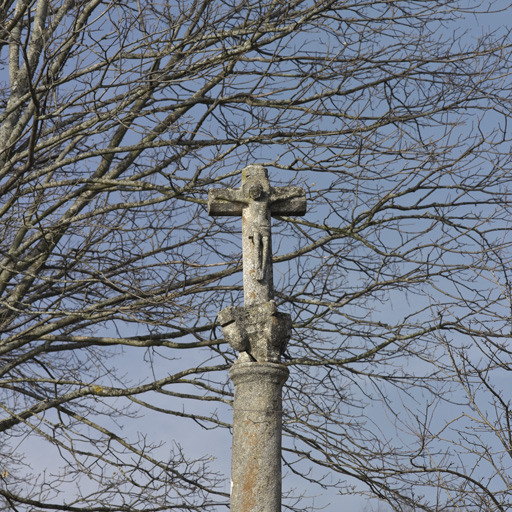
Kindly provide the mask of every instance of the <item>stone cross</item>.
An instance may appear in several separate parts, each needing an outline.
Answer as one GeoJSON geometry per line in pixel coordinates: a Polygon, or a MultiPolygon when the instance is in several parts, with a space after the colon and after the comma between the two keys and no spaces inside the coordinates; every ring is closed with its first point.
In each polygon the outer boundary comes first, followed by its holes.
{"type": "Polygon", "coordinates": [[[306,210],[305,192],[299,187],[270,187],[267,170],[263,166],[251,165],[242,170],[242,184],[240,189],[215,189],[209,191],[208,210],[211,216],[242,216],[243,279],[244,283],[244,307],[231,306],[221,311],[218,316],[225,338],[240,355],[229,371],[234,385],[230,512],[281,512],[281,471],[282,387],[289,374],[287,367],[279,362],[291,334],[291,315],[278,312],[274,299],[272,270],[271,217],[285,215],[304,215],[306,210]]]}
{"type": "Polygon", "coordinates": [[[251,165],[242,170],[242,184],[240,189],[214,189],[209,191],[208,204],[208,213],[213,216],[242,216],[243,275],[245,308],[237,307],[230,307],[219,313],[219,321],[223,328],[223,333],[232,346],[241,353],[240,361],[279,361],[279,357],[289,337],[291,326],[291,321],[289,315],[278,313],[274,302],[271,233],[271,216],[303,216],[306,211],[306,199],[304,189],[297,187],[270,187],[267,169],[258,165],[251,165]]]}

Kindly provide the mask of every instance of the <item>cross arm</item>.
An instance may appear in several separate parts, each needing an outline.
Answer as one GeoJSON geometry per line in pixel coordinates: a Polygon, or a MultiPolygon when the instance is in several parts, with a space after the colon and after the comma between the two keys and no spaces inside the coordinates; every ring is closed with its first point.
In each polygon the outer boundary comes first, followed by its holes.
{"type": "Polygon", "coordinates": [[[307,203],[304,188],[289,186],[291,187],[285,187],[271,188],[270,207],[272,216],[280,216],[284,215],[297,216],[305,216],[307,203]]]}
{"type": "Polygon", "coordinates": [[[240,190],[228,189],[212,189],[208,191],[208,214],[212,216],[241,216],[243,208],[247,205],[247,199],[244,198],[240,190]]]}

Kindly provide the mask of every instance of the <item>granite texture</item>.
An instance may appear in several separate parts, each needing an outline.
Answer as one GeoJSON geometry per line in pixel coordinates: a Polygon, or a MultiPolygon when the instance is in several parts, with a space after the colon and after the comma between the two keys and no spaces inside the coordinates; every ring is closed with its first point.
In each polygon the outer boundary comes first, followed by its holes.
{"type": "Polygon", "coordinates": [[[258,165],[251,165],[242,170],[242,183],[240,189],[214,189],[209,191],[208,210],[211,216],[242,216],[243,277],[244,285],[244,307],[227,307],[217,315],[225,338],[240,355],[230,371],[230,376],[234,384],[234,402],[232,464],[232,484],[230,510],[234,512],[281,512],[281,479],[282,387],[289,374],[288,369],[279,362],[290,336],[292,323],[290,315],[278,312],[274,299],[271,236],[271,216],[304,215],[306,211],[306,200],[304,190],[298,187],[270,187],[267,169],[258,165]]]}
{"type": "Polygon", "coordinates": [[[235,387],[234,412],[233,422],[234,426],[231,474],[231,496],[230,511],[235,512],[281,512],[281,467],[282,387],[288,376],[288,370],[285,366],[274,363],[249,363],[235,363],[229,373],[235,387]]]}

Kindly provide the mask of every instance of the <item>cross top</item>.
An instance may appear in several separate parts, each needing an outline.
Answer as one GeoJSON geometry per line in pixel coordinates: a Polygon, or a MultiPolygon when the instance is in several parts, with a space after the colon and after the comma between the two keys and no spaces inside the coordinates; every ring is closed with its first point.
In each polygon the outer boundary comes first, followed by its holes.
{"type": "Polygon", "coordinates": [[[240,189],[214,189],[209,191],[208,204],[208,213],[213,216],[242,216],[243,277],[244,281],[244,302],[246,306],[265,303],[273,299],[273,282],[271,236],[271,217],[287,215],[302,216],[306,211],[306,201],[304,189],[297,187],[271,187],[268,178],[268,172],[265,167],[258,165],[250,165],[242,170],[242,183],[240,189]]]}

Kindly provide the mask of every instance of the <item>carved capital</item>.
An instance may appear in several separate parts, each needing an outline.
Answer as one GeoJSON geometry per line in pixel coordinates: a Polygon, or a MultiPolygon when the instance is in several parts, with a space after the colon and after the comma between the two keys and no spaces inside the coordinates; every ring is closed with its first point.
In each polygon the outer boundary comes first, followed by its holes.
{"type": "Polygon", "coordinates": [[[291,318],[289,314],[277,312],[276,303],[272,300],[266,303],[245,307],[229,307],[221,311],[218,316],[219,322],[222,327],[224,337],[235,350],[249,355],[252,360],[259,362],[279,362],[282,355],[291,336],[291,318]]]}

